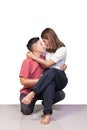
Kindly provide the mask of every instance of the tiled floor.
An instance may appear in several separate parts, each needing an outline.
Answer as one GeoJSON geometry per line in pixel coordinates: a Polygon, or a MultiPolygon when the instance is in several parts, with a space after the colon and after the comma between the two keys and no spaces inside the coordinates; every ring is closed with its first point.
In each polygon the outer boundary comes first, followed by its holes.
{"type": "Polygon", "coordinates": [[[53,112],[51,121],[49,125],[44,125],[40,124],[41,116],[43,114],[42,111],[42,106],[40,105],[36,105],[34,111],[35,112],[31,115],[26,116],[21,114],[19,105],[0,105],[0,130],[86,130],[87,128],[87,105],[54,105],[53,108],[53,112]]]}

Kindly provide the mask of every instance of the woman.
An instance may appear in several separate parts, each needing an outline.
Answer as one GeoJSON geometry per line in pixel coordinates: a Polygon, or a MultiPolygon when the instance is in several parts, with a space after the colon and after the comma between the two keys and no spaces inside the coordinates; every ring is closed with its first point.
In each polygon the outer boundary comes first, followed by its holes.
{"type": "Polygon", "coordinates": [[[33,87],[31,92],[22,100],[22,102],[27,104],[31,103],[32,99],[36,96],[34,95],[39,95],[41,93],[46,90],[49,94],[45,92],[44,101],[44,116],[42,120],[41,121],[42,124],[48,124],[50,120],[50,116],[52,113],[52,108],[53,100],[55,95],[55,91],[61,90],[64,89],[67,84],[68,80],[66,75],[65,72],[60,69],[61,65],[64,64],[65,64],[67,53],[66,47],[65,47],[64,43],[61,42],[58,37],[54,30],[50,28],[46,28],[46,29],[42,31],[41,36],[42,39],[46,47],[46,60],[42,59],[39,58],[35,56],[31,53],[28,53],[27,55],[34,60],[35,60],[39,63],[47,67],[47,69],[46,71],[41,78],[37,84],[33,87]]]}

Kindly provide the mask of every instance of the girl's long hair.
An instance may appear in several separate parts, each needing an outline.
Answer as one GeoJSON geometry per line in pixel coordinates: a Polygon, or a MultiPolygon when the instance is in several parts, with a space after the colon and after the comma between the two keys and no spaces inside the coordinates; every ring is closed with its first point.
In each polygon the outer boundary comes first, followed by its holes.
{"type": "Polygon", "coordinates": [[[47,28],[43,30],[41,34],[41,38],[44,39],[48,40],[50,44],[50,48],[46,50],[49,52],[54,52],[59,48],[63,46],[65,46],[63,42],[61,41],[60,40],[54,30],[50,28],[47,28]]]}

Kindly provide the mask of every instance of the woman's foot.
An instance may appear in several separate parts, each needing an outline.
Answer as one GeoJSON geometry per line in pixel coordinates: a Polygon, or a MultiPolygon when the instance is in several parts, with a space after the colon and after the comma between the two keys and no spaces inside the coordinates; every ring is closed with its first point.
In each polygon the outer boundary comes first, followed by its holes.
{"type": "Polygon", "coordinates": [[[44,116],[40,123],[45,125],[49,124],[50,120],[50,114],[48,114],[44,115],[44,116]]]}
{"type": "Polygon", "coordinates": [[[33,91],[32,91],[22,99],[22,103],[26,104],[26,105],[30,104],[35,96],[35,92],[33,91]]]}

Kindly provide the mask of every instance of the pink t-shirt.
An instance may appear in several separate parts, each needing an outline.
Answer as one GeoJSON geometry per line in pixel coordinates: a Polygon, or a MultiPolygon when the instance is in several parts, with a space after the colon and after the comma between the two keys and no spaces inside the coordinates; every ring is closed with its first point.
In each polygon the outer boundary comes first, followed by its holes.
{"type": "MultiPolygon", "coordinates": [[[[24,60],[22,64],[19,76],[25,78],[36,79],[41,77],[41,74],[43,74],[45,70],[39,63],[34,60],[33,60],[29,58],[28,58],[24,60]]],[[[25,86],[19,91],[22,93],[28,94],[30,92],[30,88],[29,88],[25,86]]],[[[41,58],[43,58],[42,56],[41,58]]]]}

